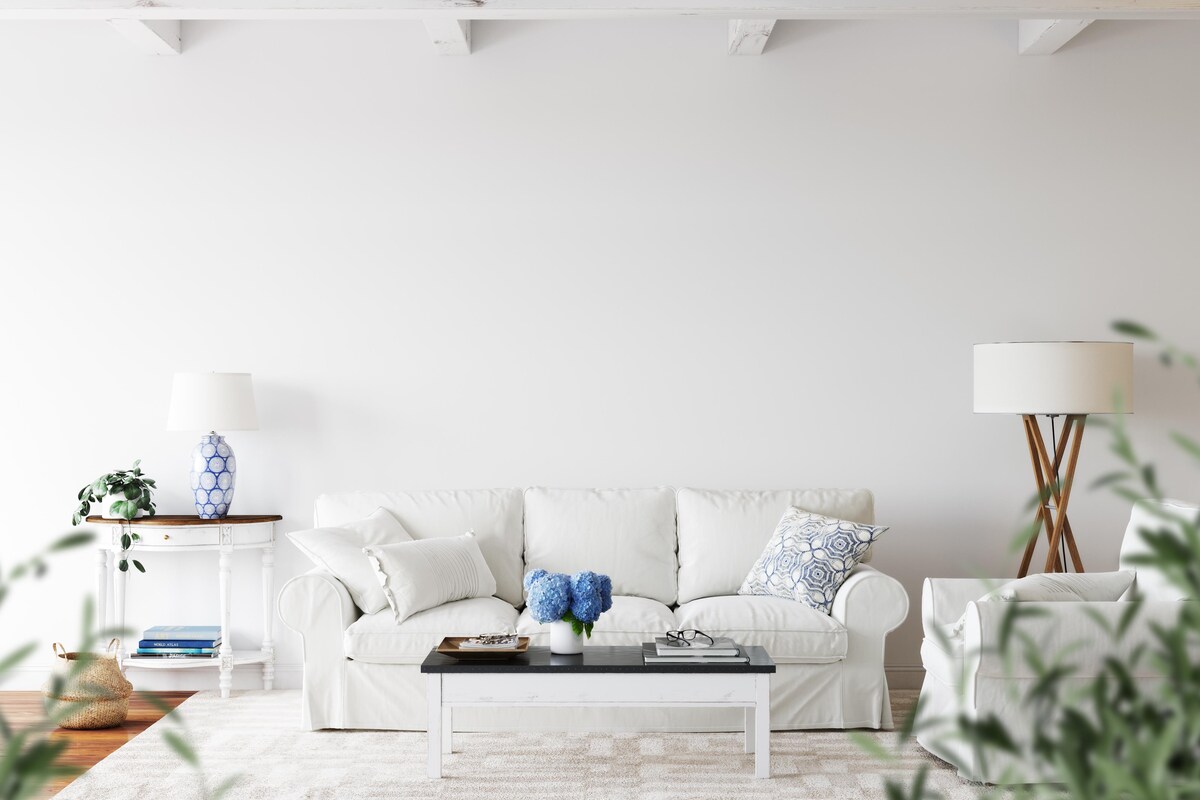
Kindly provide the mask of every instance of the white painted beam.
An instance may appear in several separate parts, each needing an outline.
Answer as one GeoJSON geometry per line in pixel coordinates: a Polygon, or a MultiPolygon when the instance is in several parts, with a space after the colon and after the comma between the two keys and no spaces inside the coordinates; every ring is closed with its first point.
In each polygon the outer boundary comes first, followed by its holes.
{"type": "Polygon", "coordinates": [[[182,49],[181,24],[179,20],[110,19],[109,24],[140,50],[150,55],[179,55],[182,49]]]}
{"type": "Polygon", "coordinates": [[[424,25],[437,53],[441,55],[469,55],[471,51],[471,21],[443,17],[424,20],[424,25]]]}
{"type": "Polygon", "coordinates": [[[1094,21],[1090,19],[1021,19],[1018,24],[1018,52],[1022,55],[1049,55],[1054,53],[1094,21]]]}
{"type": "Polygon", "coordinates": [[[576,19],[705,16],[726,19],[881,19],[935,16],[1041,20],[1146,19],[1200,19],[1200,0],[386,0],[153,0],[0,0],[0,19],[288,20],[483,19],[576,19]]]}
{"type": "Polygon", "coordinates": [[[761,55],[776,22],[776,19],[733,19],[728,22],[728,55],[761,55]]]}

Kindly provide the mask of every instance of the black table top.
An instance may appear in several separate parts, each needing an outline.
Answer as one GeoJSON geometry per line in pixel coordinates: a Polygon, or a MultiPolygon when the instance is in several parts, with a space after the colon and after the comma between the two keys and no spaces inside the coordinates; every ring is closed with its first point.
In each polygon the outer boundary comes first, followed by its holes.
{"type": "Polygon", "coordinates": [[[690,673],[775,673],[776,666],[765,650],[758,646],[742,646],[750,663],[716,664],[644,663],[641,646],[585,646],[582,655],[552,655],[547,647],[530,647],[526,653],[504,659],[490,660],[475,659],[461,660],[431,650],[421,665],[421,673],[690,673]]]}

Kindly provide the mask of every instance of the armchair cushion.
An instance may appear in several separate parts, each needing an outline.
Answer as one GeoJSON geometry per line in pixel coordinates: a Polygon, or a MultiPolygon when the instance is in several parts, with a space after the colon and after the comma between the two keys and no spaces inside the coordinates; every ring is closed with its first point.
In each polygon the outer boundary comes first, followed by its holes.
{"type": "MultiPolygon", "coordinates": [[[[1008,582],[979,597],[977,603],[1003,602],[1109,602],[1119,600],[1133,583],[1134,574],[1131,570],[1102,573],[1071,573],[1035,574],[1008,582]]],[[[964,626],[966,611],[952,628],[951,633],[956,635],[964,626]]]]}

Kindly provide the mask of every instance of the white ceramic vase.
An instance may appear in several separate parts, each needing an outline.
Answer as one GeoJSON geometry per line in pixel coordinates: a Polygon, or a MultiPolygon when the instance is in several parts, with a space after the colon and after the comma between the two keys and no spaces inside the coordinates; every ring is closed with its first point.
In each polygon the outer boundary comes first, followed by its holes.
{"type": "Polygon", "coordinates": [[[550,623],[550,649],[552,654],[567,655],[573,655],[582,654],[584,647],[584,635],[575,633],[570,623],[560,620],[550,623]]]}

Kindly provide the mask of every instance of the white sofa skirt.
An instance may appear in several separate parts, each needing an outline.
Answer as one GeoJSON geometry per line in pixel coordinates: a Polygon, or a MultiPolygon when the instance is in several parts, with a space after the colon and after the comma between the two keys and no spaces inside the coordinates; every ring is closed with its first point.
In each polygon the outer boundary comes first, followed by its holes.
{"type": "MultiPolygon", "coordinates": [[[[425,681],[416,663],[374,663],[347,658],[342,635],[360,616],[344,586],[329,573],[315,570],[291,580],[279,595],[279,613],[284,622],[302,636],[304,655],[302,726],[309,729],[340,728],[424,730],[426,726],[425,681]]],[[[885,635],[901,623],[907,612],[907,596],[895,579],[861,566],[836,596],[832,617],[847,629],[846,656],[841,660],[823,663],[793,663],[777,658],[778,671],[772,678],[772,728],[780,730],[836,728],[891,728],[892,720],[883,661],[885,635]]],[[[544,729],[738,731],[744,726],[741,711],[722,709],[528,709],[516,710],[464,709],[456,715],[455,728],[462,730],[544,729]]]]}
{"type": "MultiPolygon", "coordinates": [[[[844,668],[845,661],[828,664],[781,664],[772,679],[772,729],[891,728],[892,722],[886,683],[881,676],[873,681],[844,668]]],[[[643,731],[733,731],[744,729],[742,709],[598,708],[573,708],[456,709],[453,723],[456,731],[546,730],[643,731]]],[[[347,659],[344,666],[343,699],[335,704],[304,702],[303,727],[310,729],[335,728],[425,730],[427,722],[425,679],[416,665],[363,663],[347,659]]]]}

